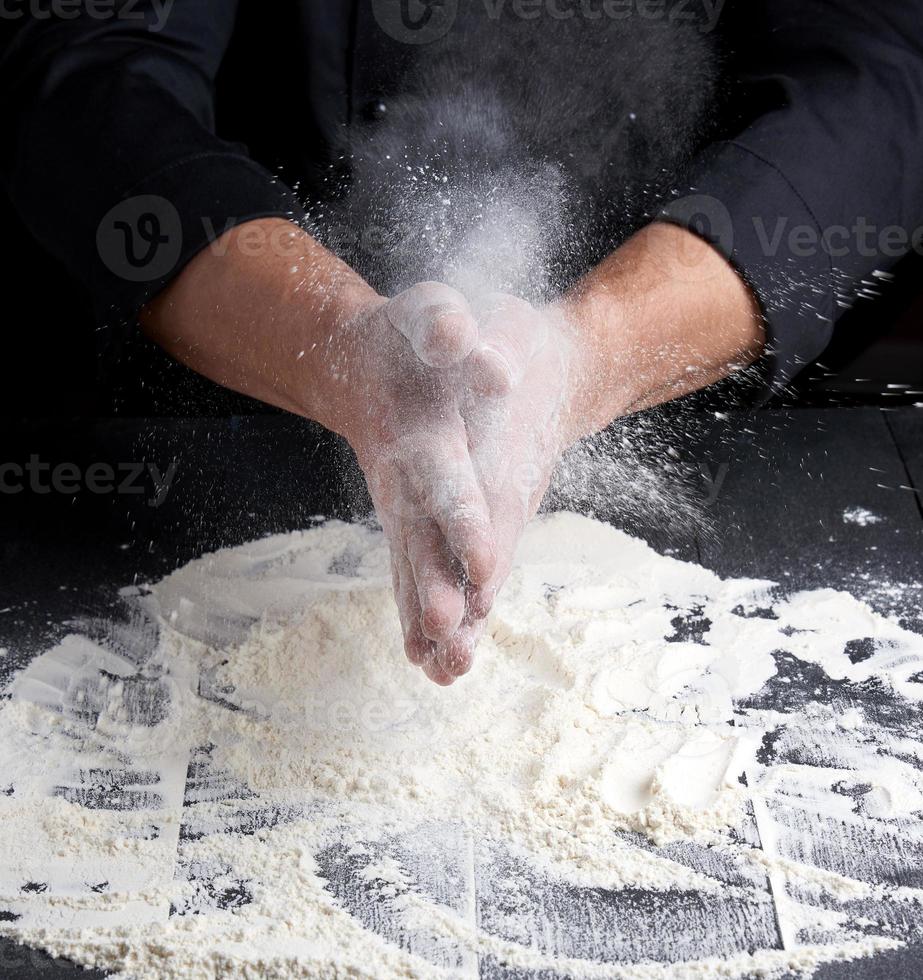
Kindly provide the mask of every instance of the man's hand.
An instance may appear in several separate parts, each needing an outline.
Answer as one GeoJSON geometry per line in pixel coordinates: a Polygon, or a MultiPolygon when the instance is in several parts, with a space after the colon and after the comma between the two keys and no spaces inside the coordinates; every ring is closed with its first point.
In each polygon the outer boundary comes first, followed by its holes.
{"type": "Polygon", "coordinates": [[[567,394],[567,364],[570,345],[561,316],[509,295],[493,295],[470,310],[463,297],[445,285],[426,282],[363,314],[350,329],[365,337],[354,360],[368,378],[361,386],[373,399],[361,418],[345,432],[357,454],[391,547],[393,582],[409,659],[438,684],[449,684],[471,667],[475,647],[494,597],[509,573],[519,535],[540,504],[557,458],[565,447],[561,422],[567,394]],[[405,337],[413,343],[417,360],[407,357],[405,337]]]}
{"type": "Polygon", "coordinates": [[[450,683],[454,676],[443,672],[435,659],[435,647],[448,644],[466,615],[466,591],[490,580],[496,558],[488,509],[474,472],[459,406],[461,364],[478,342],[478,328],[462,296],[445,285],[424,282],[388,301],[378,295],[361,277],[298,228],[280,219],[265,219],[234,228],[189,263],[180,276],[152,302],[141,317],[146,332],[177,359],[219,383],[317,421],[348,440],[356,452],[393,552],[395,589],[409,657],[439,683],[450,683]]]}
{"type": "MultiPolygon", "coordinates": [[[[393,581],[408,658],[437,683],[449,684],[459,672],[452,642],[467,615],[466,595],[492,581],[496,561],[494,538],[489,510],[469,453],[469,437],[460,411],[464,362],[478,342],[478,327],[462,295],[439,283],[422,283],[387,301],[375,301],[344,328],[343,334],[352,386],[360,393],[354,417],[346,421],[342,430],[355,450],[391,549],[393,581]]],[[[491,384],[491,366],[485,366],[485,383],[491,384]]]]}
{"type": "Polygon", "coordinates": [[[469,590],[467,614],[461,628],[451,641],[437,646],[435,653],[438,666],[449,675],[458,675],[470,669],[476,644],[494,599],[510,571],[520,534],[540,506],[556,463],[566,446],[563,421],[568,395],[568,374],[572,345],[566,326],[555,309],[538,309],[515,296],[493,295],[476,308],[480,331],[479,343],[464,364],[462,410],[475,469],[488,509],[497,558],[492,576],[469,590]]]}

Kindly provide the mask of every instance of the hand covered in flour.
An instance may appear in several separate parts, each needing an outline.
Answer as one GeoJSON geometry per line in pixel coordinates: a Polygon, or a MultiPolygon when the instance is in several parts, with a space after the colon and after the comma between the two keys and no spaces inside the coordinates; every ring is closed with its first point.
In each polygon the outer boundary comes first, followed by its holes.
{"type": "MultiPolygon", "coordinates": [[[[357,387],[353,420],[344,433],[354,448],[391,549],[393,581],[408,658],[437,683],[449,684],[461,670],[446,669],[456,661],[454,637],[468,625],[467,597],[492,583],[496,562],[493,521],[469,452],[469,436],[461,412],[463,365],[478,342],[479,328],[464,298],[449,286],[422,282],[388,301],[380,300],[367,306],[350,325],[350,373],[357,387]]],[[[492,390],[503,383],[487,351],[478,374],[481,384],[492,390]]]]}
{"type": "Polygon", "coordinates": [[[463,366],[459,403],[476,475],[488,510],[496,560],[491,576],[468,587],[466,616],[451,640],[437,645],[434,651],[437,666],[448,676],[458,676],[470,668],[475,647],[494,598],[509,573],[520,534],[539,507],[556,463],[567,444],[565,418],[570,341],[563,315],[553,308],[539,309],[514,296],[497,293],[475,307],[479,328],[479,340],[463,366]]]}
{"type": "Polygon", "coordinates": [[[440,684],[452,681],[433,658],[436,644],[448,642],[465,619],[467,589],[488,582],[496,561],[489,513],[473,469],[459,403],[461,365],[478,342],[478,327],[462,295],[439,283],[421,283],[390,300],[384,299],[358,274],[302,230],[282,219],[259,219],[224,233],[221,249],[204,249],[142,314],[146,333],[182,362],[223,385],[311,419],[346,438],[356,452],[393,553],[395,587],[408,656],[440,684]],[[236,246],[244,234],[264,244],[256,249],[236,246]]]}

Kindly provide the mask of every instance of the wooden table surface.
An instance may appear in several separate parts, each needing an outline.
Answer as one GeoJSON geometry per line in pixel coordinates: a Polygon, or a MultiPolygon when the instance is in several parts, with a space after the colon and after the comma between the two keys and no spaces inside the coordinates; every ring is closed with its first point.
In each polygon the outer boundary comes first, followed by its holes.
{"type": "MultiPolygon", "coordinates": [[[[46,464],[105,462],[127,474],[131,465],[154,463],[161,475],[176,466],[170,491],[156,507],[150,473],[135,482],[141,493],[0,492],[0,646],[12,651],[0,664],[0,682],[69,631],[68,621],[88,616],[118,618],[117,589],[134,581],[152,581],[208,550],[307,524],[312,515],[350,516],[366,502],[339,492],[335,451],[310,425],[278,415],[220,420],[102,420],[97,422],[1,424],[5,461],[26,464],[31,456],[46,464]]],[[[660,513],[612,501],[611,512],[597,513],[679,557],[697,561],[722,575],[772,579],[791,589],[827,586],[848,590],[923,635],[923,409],[765,410],[726,418],[702,416],[659,439],[647,452],[648,467],[669,466],[662,479],[683,488],[677,499],[695,499],[696,520],[677,520],[668,503],[660,513]],[[858,506],[880,518],[864,526],[843,521],[844,512],[858,506]]],[[[916,920],[897,923],[907,948],[867,960],[824,966],[815,975],[822,980],[855,980],[923,976],[923,907],[916,920]]],[[[89,977],[92,973],[0,940],[0,977],[89,977]]],[[[892,883],[923,887],[923,853],[910,852],[910,864],[894,866],[892,883]]],[[[569,900],[559,893],[535,897],[551,928],[561,920],[561,903],[569,900]]],[[[481,976],[510,978],[521,975],[484,962],[481,976]]],[[[622,896],[622,902],[643,914],[643,897],[622,896]]],[[[644,442],[643,425],[631,438],[644,442]]]]}

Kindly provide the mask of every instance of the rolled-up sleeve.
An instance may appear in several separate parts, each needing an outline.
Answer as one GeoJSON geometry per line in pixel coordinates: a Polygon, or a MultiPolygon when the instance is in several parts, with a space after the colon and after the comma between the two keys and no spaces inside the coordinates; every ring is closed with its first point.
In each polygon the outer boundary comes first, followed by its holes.
{"type": "Polygon", "coordinates": [[[920,229],[923,224],[923,1],[907,0],[748,0],[746,14],[734,17],[730,39],[743,97],[739,103],[752,113],[724,139],[714,143],[697,159],[683,192],[665,207],[662,217],[687,226],[715,244],[750,284],[762,305],[767,327],[766,376],[772,388],[779,388],[825,349],[839,315],[870,285],[884,283],[900,258],[912,249],[921,250],[920,229]]]}
{"type": "Polygon", "coordinates": [[[88,1],[77,6],[34,0],[26,5],[7,4],[0,69],[0,89],[6,128],[0,170],[9,198],[36,239],[88,288],[100,320],[129,319],[198,252],[232,225],[264,216],[303,217],[294,194],[248,155],[244,146],[223,141],[215,135],[213,94],[215,78],[234,27],[236,0],[151,0],[111,5],[88,1]]]}

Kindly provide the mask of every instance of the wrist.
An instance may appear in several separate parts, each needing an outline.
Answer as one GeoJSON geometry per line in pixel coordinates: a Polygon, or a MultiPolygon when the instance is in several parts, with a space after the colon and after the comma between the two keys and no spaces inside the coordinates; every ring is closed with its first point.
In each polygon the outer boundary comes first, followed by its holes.
{"type": "Polygon", "coordinates": [[[626,374],[621,365],[620,340],[627,328],[627,312],[620,300],[605,291],[595,290],[589,284],[564,296],[559,304],[566,336],[568,389],[565,410],[562,417],[562,435],[566,446],[604,428],[614,420],[624,414],[631,401],[631,393],[625,382],[626,374]]]}
{"type": "Polygon", "coordinates": [[[311,418],[337,431],[344,409],[341,376],[349,361],[347,325],[380,298],[361,277],[293,223],[279,217],[248,221],[228,231],[189,262],[175,280],[142,311],[141,322],[146,333],[181,362],[220,384],[283,409],[311,418]]]}
{"type": "Polygon", "coordinates": [[[571,424],[578,437],[597,431],[619,417],[669,400],[716,382],[758,358],[764,346],[764,326],[757,299],[741,276],[711,245],[687,230],[668,224],[657,223],[647,226],[590,272],[561,302],[574,332],[578,363],[571,424]]]}
{"type": "Polygon", "coordinates": [[[354,445],[357,431],[362,429],[361,420],[368,412],[369,386],[363,378],[363,367],[368,358],[369,339],[364,328],[374,311],[387,301],[356,275],[355,279],[339,277],[329,284],[319,309],[315,297],[299,301],[292,310],[296,327],[288,363],[290,368],[287,384],[297,404],[297,411],[343,437],[354,445]]]}

